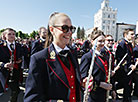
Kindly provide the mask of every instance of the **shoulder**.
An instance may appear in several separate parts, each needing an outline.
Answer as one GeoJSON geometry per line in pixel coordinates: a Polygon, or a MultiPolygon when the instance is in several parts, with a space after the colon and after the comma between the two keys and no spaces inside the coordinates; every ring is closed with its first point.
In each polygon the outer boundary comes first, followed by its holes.
{"type": "Polygon", "coordinates": [[[34,40],[36,41],[32,42],[33,45],[39,44],[40,41],[38,40],[34,40]]]}
{"type": "Polygon", "coordinates": [[[33,54],[31,57],[34,58],[39,59],[37,60],[45,58],[48,56],[48,48],[46,48],[42,50],[33,54]]]}
{"type": "Polygon", "coordinates": [[[92,55],[92,50],[88,51],[90,52],[85,53],[82,57],[82,59],[91,59],[92,55]]]}
{"type": "Polygon", "coordinates": [[[133,50],[135,51],[138,51],[138,46],[137,44],[133,50]]]}

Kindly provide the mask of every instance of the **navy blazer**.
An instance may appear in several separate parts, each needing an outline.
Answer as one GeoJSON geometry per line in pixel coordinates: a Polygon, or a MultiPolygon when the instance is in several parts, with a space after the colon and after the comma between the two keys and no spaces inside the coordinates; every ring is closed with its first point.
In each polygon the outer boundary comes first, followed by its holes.
{"type": "Polygon", "coordinates": [[[31,51],[31,55],[32,55],[37,52],[43,50],[44,48],[45,41],[43,41],[41,39],[34,41],[32,44],[31,51]]]}
{"type": "MultiPolygon", "coordinates": [[[[106,59],[103,57],[96,54],[96,55],[93,68],[92,75],[94,78],[94,82],[95,80],[98,86],[100,83],[101,82],[105,82],[106,78],[106,72],[103,64],[98,57],[99,57],[105,61],[106,59]]],[[[91,64],[92,56],[92,50],[90,50],[90,51],[82,56],[81,61],[80,67],[81,77],[83,79],[88,76],[88,72],[91,64]]]]}
{"type": "Polygon", "coordinates": [[[120,67],[120,69],[124,70],[127,74],[130,70],[129,66],[132,64],[134,64],[134,55],[133,51],[132,44],[127,42],[124,38],[118,45],[117,47],[116,54],[117,63],[121,62],[120,61],[127,52],[128,55],[127,56],[122,63],[120,67]]]}
{"type": "MultiPolygon", "coordinates": [[[[55,51],[53,44],[52,44],[47,48],[46,48],[39,52],[31,56],[30,67],[29,73],[28,77],[26,81],[26,90],[24,98],[24,102],[31,102],[35,101],[39,102],[39,101],[43,102],[51,100],[60,100],[69,101],[70,89],[69,89],[70,87],[66,76],[63,69],[60,64],[55,51]]],[[[69,54],[70,57],[72,62],[75,69],[76,75],[76,93],[77,101],[81,100],[80,99],[80,77],[79,68],[78,64],[77,59],[73,53],[74,53],[71,49],[71,51],[69,54]]]]}
{"type": "MultiPolygon", "coordinates": [[[[106,90],[100,87],[99,88],[100,82],[106,82],[106,76],[107,78],[106,73],[106,71],[104,67],[105,66],[101,61],[99,58],[100,57],[103,61],[107,61],[106,60],[103,56],[100,56],[96,54],[93,68],[92,73],[93,79],[94,81],[93,88],[90,94],[89,101],[90,102],[103,102],[105,101],[106,91],[106,90]]],[[[83,55],[81,60],[80,69],[82,79],[83,79],[88,76],[88,72],[91,64],[92,56],[92,50],[89,51],[89,52],[83,55]]]]}
{"type": "Polygon", "coordinates": [[[108,66],[109,65],[109,61],[110,53],[112,54],[112,64],[111,62],[112,66],[112,71],[114,69],[114,65],[115,59],[114,58],[114,54],[111,52],[105,47],[101,49],[101,53],[108,62],[108,66]]]}
{"type": "Polygon", "coordinates": [[[137,44],[133,50],[134,54],[134,58],[138,58],[138,46],[137,44]]]}
{"type": "MultiPolygon", "coordinates": [[[[5,68],[4,67],[5,64],[9,62],[10,62],[11,57],[10,56],[10,52],[7,46],[7,43],[5,42],[1,44],[0,45],[0,69],[1,67],[0,72],[0,79],[3,87],[4,89],[5,85],[7,79],[9,75],[7,74],[9,74],[9,70],[8,70],[5,68]]],[[[17,43],[15,43],[16,49],[16,61],[23,58],[22,57],[23,53],[22,55],[23,50],[22,49],[21,44],[17,43]]],[[[18,64],[19,68],[18,67],[19,71],[21,67],[21,63],[18,64]]]]}

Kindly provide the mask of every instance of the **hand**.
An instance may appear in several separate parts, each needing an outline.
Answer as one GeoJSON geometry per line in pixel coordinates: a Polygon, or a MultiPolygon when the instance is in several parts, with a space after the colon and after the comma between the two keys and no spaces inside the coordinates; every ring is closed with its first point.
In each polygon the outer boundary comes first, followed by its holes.
{"type": "MultiPolygon", "coordinates": [[[[93,87],[93,77],[91,75],[88,86],[88,90],[91,91],[93,87]]],[[[86,84],[88,77],[87,77],[83,79],[82,86],[85,87],[86,87],[86,84]]]]}
{"type": "Polygon", "coordinates": [[[100,87],[106,89],[107,90],[111,90],[112,88],[112,84],[109,84],[105,82],[100,82],[100,87]]]}
{"type": "Polygon", "coordinates": [[[22,60],[20,59],[17,61],[15,62],[18,64],[22,62],[22,60]]]}
{"type": "Polygon", "coordinates": [[[15,64],[13,64],[10,62],[9,62],[5,64],[4,67],[5,68],[12,70],[14,65],[15,64]]]}
{"type": "Polygon", "coordinates": [[[120,67],[121,66],[117,66],[114,68],[114,72],[116,72],[120,67]]]}
{"type": "Polygon", "coordinates": [[[114,76],[115,72],[116,71],[112,71],[111,74],[111,76],[114,76]]]}
{"type": "Polygon", "coordinates": [[[132,71],[136,69],[136,66],[134,65],[129,66],[131,67],[132,71]]]}

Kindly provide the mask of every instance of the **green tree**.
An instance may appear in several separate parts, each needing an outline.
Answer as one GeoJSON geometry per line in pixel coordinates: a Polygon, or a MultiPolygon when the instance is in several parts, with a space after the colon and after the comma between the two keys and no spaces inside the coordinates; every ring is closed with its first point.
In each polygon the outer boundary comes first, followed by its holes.
{"type": "Polygon", "coordinates": [[[80,27],[78,27],[77,32],[77,38],[80,39],[80,27]]]}
{"type": "Polygon", "coordinates": [[[5,29],[1,29],[0,32],[0,37],[2,33],[5,29]]]}
{"type": "Polygon", "coordinates": [[[33,38],[35,38],[38,34],[38,32],[34,31],[31,33],[30,32],[30,37],[33,38]]]}
{"type": "Polygon", "coordinates": [[[80,31],[80,38],[83,39],[84,39],[85,35],[84,37],[85,34],[85,31],[84,26],[80,31]]]}

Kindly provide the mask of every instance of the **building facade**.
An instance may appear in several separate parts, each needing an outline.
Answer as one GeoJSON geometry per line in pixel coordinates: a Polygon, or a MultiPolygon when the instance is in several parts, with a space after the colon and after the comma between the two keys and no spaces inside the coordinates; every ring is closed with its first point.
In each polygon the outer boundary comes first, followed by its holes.
{"type": "Polygon", "coordinates": [[[105,33],[103,34],[111,34],[114,38],[115,40],[116,38],[115,39],[116,35],[116,28],[117,14],[117,9],[113,10],[112,7],[109,7],[109,0],[104,0],[101,4],[101,8],[99,10],[94,16],[94,27],[97,27],[105,33]]]}
{"type": "Polygon", "coordinates": [[[123,33],[125,29],[134,29],[135,33],[136,31],[136,25],[123,23],[117,23],[116,26],[116,35],[115,39],[116,37],[115,41],[117,41],[123,38],[123,33]]]}

